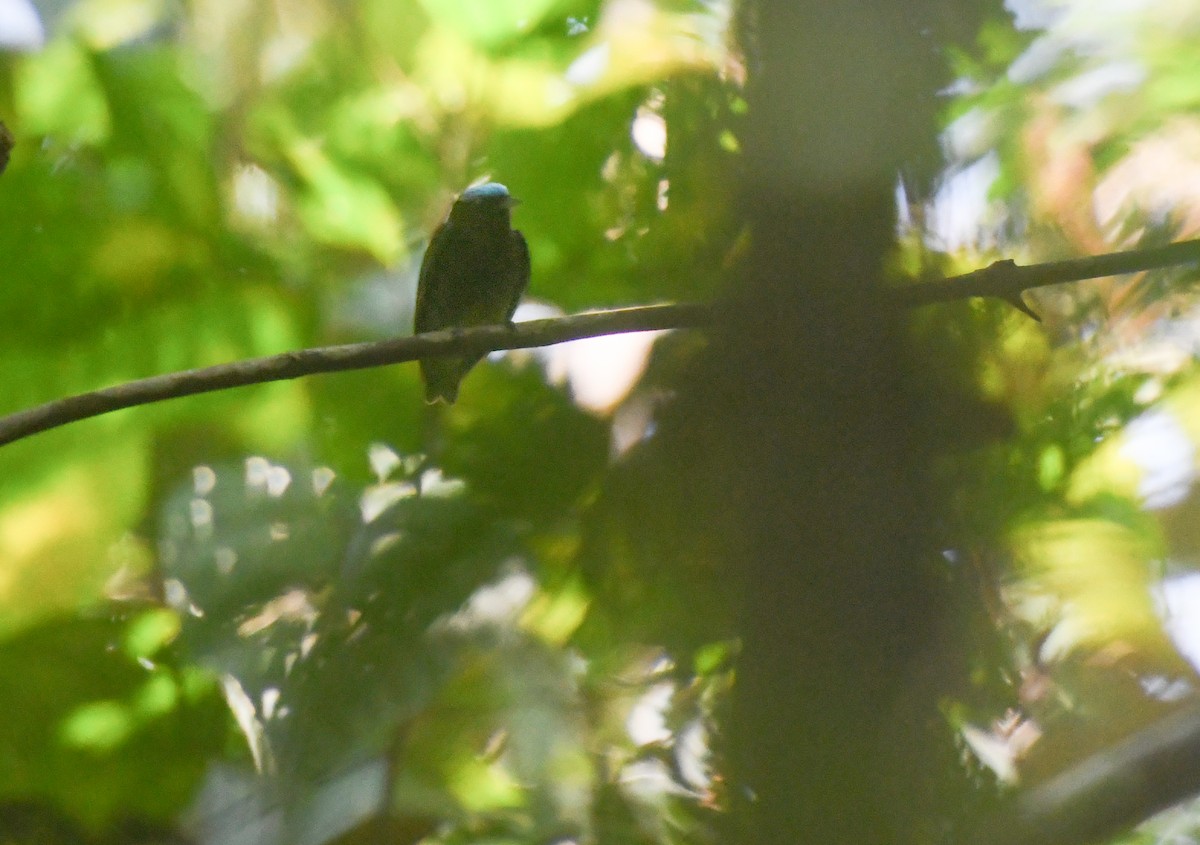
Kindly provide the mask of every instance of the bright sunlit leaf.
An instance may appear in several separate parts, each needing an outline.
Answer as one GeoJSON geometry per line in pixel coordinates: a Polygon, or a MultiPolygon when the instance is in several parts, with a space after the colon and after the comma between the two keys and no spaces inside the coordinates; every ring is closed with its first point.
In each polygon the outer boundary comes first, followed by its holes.
{"type": "Polygon", "coordinates": [[[1029,578],[1060,599],[1072,632],[1069,642],[1060,646],[1066,651],[1084,644],[1103,644],[1120,638],[1139,643],[1163,644],[1162,626],[1151,593],[1153,538],[1124,525],[1101,519],[1072,519],[1033,524],[1021,529],[1014,538],[1015,546],[1029,578]]]}
{"type": "Polygon", "coordinates": [[[339,166],[321,151],[315,142],[301,141],[290,149],[291,160],[307,181],[309,190],[299,201],[299,209],[312,234],[333,245],[359,247],[368,250],[383,264],[390,264],[400,256],[403,246],[400,237],[402,222],[398,211],[387,193],[374,181],[339,166]]]}
{"type": "Polygon", "coordinates": [[[74,22],[87,42],[96,49],[108,49],[144,35],[162,19],[167,5],[163,0],[83,0],[73,10],[74,22]]]}
{"type": "Polygon", "coordinates": [[[507,0],[501,3],[490,0],[420,0],[420,4],[432,20],[483,46],[492,46],[511,39],[536,27],[547,13],[562,0],[507,0]]]}
{"type": "Polygon", "coordinates": [[[133,713],[127,705],[114,701],[99,701],[79,707],[62,722],[60,733],[62,742],[70,746],[97,751],[106,751],[123,743],[134,730],[136,723],[133,713]]]}
{"type": "Polygon", "coordinates": [[[97,143],[106,139],[111,131],[111,119],[106,102],[97,82],[86,51],[81,45],[67,38],[59,38],[17,68],[15,97],[20,129],[25,133],[58,136],[65,142],[97,143]]]}

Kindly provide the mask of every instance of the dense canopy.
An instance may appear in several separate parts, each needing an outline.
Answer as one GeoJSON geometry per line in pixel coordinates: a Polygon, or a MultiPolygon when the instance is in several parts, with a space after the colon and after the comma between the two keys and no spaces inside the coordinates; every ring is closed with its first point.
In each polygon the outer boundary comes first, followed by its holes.
{"type": "Polygon", "coordinates": [[[282,5],[223,0],[0,0],[0,415],[134,379],[303,349],[411,335],[417,280],[428,239],[463,189],[494,179],[520,199],[511,218],[528,243],[533,273],[516,321],[652,303],[714,303],[710,326],[608,336],[487,356],[463,381],[455,404],[428,407],[415,362],[245,386],[100,415],[0,447],[0,843],[647,843],[834,841],[1157,842],[1200,832],[1200,773],[1159,764],[1196,750],[1200,583],[1194,487],[1200,431],[1196,262],[1026,291],[1019,302],[971,297],[901,309],[889,291],[1012,259],[1025,265],[1155,247],[1200,236],[1200,7],[1171,0],[878,3],[692,0],[300,0],[282,5]],[[1141,788],[1117,788],[1136,768],[1141,788]]]}

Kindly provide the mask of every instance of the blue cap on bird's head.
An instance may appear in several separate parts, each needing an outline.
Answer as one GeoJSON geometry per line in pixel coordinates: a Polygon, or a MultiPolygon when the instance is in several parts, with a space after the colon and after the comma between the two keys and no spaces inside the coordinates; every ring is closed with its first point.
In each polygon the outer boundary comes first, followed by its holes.
{"type": "Polygon", "coordinates": [[[520,202],[511,195],[505,185],[494,182],[487,182],[482,184],[472,186],[463,191],[451,208],[449,219],[457,224],[473,226],[501,226],[508,227],[510,223],[510,209],[520,202]]]}
{"type": "Polygon", "coordinates": [[[520,201],[511,195],[504,184],[493,182],[487,182],[482,184],[472,186],[463,191],[457,201],[469,203],[502,204],[507,207],[511,207],[520,201]]]}

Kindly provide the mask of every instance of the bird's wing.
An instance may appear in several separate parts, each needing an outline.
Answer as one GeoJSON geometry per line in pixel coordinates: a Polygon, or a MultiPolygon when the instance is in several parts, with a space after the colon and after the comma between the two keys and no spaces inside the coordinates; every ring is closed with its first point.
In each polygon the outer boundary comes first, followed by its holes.
{"type": "Polygon", "coordinates": [[[444,222],[434,231],[426,250],[419,273],[417,294],[414,312],[414,335],[447,327],[446,315],[439,313],[443,310],[431,297],[431,277],[439,267],[443,270],[452,259],[449,243],[453,240],[450,222],[444,222]]]}
{"type": "Polygon", "coordinates": [[[529,250],[526,240],[520,231],[514,230],[511,233],[512,265],[511,274],[508,280],[508,302],[506,306],[505,321],[510,321],[519,303],[521,296],[529,282],[531,274],[531,263],[529,250]]]}

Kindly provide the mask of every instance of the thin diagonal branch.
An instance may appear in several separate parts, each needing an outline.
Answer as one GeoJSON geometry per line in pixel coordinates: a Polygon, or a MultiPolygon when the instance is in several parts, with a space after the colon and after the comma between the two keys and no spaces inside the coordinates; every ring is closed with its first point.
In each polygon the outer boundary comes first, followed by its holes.
{"type": "Polygon", "coordinates": [[[984,268],[961,275],[899,288],[895,295],[898,304],[910,307],[975,297],[999,298],[1012,302],[1027,290],[1069,282],[1140,272],[1191,263],[1200,263],[1200,240],[1188,240],[1159,247],[1104,254],[1084,258],[1021,266],[1010,260],[998,261],[984,268]]]}
{"type": "Polygon", "coordinates": [[[306,349],[208,367],[155,376],[64,398],[0,418],[0,446],[65,424],[122,409],[178,397],[267,382],[292,379],[313,374],[363,369],[450,354],[535,347],[608,334],[702,326],[708,322],[710,310],[704,305],[654,305],[525,322],[512,326],[490,326],[433,332],[415,336],[364,343],[306,349]]]}
{"type": "Polygon", "coordinates": [[[1015,796],[1010,806],[984,823],[976,840],[977,845],[1079,845],[1107,841],[1165,809],[1200,792],[1200,710],[1193,704],[1159,721],[1110,747],[1083,760],[1050,780],[1015,796]]]}
{"type": "MultiPolygon", "coordinates": [[[[370,368],[442,355],[535,347],[603,335],[639,331],[705,327],[714,320],[711,308],[700,303],[635,307],[526,322],[513,326],[491,326],[438,332],[376,342],[308,349],[156,376],[60,399],[0,418],[0,446],[69,423],[118,410],[172,398],[322,373],[370,368]]],[[[968,274],[896,288],[892,298],[898,307],[912,307],[973,297],[991,297],[1017,303],[1022,291],[1050,285],[1200,262],[1200,239],[1154,248],[1027,266],[1003,260],[968,274]]]]}

